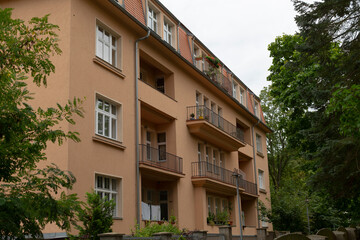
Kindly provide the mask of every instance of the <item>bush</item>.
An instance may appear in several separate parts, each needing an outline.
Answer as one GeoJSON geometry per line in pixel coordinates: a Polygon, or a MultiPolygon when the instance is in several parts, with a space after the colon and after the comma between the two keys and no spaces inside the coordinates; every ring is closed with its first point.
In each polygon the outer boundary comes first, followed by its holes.
{"type": "Polygon", "coordinates": [[[137,223],[135,226],[135,230],[132,230],[132,235],[136,237],[151,237],[154,233],[163,232],[170,232],[177,235],[181,235],[183,232],[177,226],[172,224],[168,222],[164,222],[163,224],[153,223],[148,223],[144,228],[140,228],[140,227],[137,223]]]}

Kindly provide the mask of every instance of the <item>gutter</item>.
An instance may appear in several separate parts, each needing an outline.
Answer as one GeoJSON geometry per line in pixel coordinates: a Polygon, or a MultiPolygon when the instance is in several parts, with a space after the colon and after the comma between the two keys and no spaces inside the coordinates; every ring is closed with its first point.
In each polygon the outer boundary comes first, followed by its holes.
{"type": "Polygon", "coordinates": [[[139,54],[138,45],[140,41],[147,39],[150,35],[150,29],[148,29],[147,34],[146,36],[140,38],[135,41],[135,133],[136,137],[135,135],[136,142],[135,140],[136,147],[135,145],[136,153],[136,201],[137,217],[136,215],[137,224],[140,225],[140,184],[139,155],[139,104],[138,92],[139,64],[139,54]]]}
{"type": "MultiPolygon", "coordinates": [[[[253,124],[251,130],[252,128],[252,137],[253,151],[254,169],[255,183],[257,187],[256,188],[256,193],[258,196],[258,184],[257,175],[256,158],[255,141],[255,134],[254,127],[258,125],[260,124],[258,123],[262,123],[259,118],[257,122],[253,124]]],[[[259,208],[259,197],[256,199],[257,203],[257,220],[258,228],[260,228],[259,208]]],[[[252,101],[252,106],[254,110],[254,98],[252,101]]],[[[253,96],[255,96],[254,94],[253,96]]]]}

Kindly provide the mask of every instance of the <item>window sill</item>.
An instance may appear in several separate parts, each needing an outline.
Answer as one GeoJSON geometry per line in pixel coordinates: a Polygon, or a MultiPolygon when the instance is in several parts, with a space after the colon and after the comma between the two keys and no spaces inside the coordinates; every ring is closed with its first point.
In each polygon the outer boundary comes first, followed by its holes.
{"type": "Polygon", "coordinates": [[[264,154],[260,152],[257,151],[257,155],[263,158],[264,158],[264,154]]]}
{"type": "Polygon", "coordinates": [[[113,220],[123,220],[123,218],[121,217],[112,217],[113,220]]]}
{"type": "Polygon", "coordinates": [[[267,191],[265,189],[259,188],[259,192],[262,193],[267,194],[267,191]]]}
{"type": "Polygon", "coordinates": [[[96,57],[93,58],[93,62],[96,63],[101,66],[105,68],[113,73],[123,79],[126,77],[122,72],[121,70],[113,66],[107,62],[100,58],[96,56],[96,57]]]}
{"type": "Polygon", "coordinates": [[[97,135],[96,135],[92,137],[93,141],[95,141],[105,144],[110,145],[110,146],[118,148],[122,150],[125,150],[126,148],[121,142],[114,140],[110,139],[97,135]]]}

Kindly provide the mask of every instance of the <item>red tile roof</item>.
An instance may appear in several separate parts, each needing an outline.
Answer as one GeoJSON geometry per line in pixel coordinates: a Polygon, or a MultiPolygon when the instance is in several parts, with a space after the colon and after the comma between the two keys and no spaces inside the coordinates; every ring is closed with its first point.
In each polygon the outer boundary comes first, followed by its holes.
{"type": "Polygon", "coordinates": [[[179,42],[180,54],[186,59],[190,62],[193,63],[193,61],[191,53],[191,49],[189,44],[189,40],[188,36],[184,30],[180,27],[179,28],[179,42]]]}
{"type": "Polygon", "coordinates": [[[146,25],[145,20],[144,12],[143,9],[141,0],[124,0],[125,9],[133,16],[139,21],[145,25],[146,25]]]}

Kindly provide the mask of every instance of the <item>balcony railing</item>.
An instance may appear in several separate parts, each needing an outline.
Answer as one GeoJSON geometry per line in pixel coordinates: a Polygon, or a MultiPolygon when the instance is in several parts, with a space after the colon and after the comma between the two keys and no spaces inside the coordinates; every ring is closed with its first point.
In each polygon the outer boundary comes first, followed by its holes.
{"type": "Polygon", "coordinates": [[[187,120],[195,120],[200,119],[205,120],[222,131],[228,134],[241,141],[241,142],[245,142],[244,139],[244,132],[237,128],[236,126],[232,124],[210,109],[203,105],[198,105],[200,106],[193,106],[187,107],[187,120]]]}
{"type": "MultiPolygon", "coordinates": [[[[236,186],[236,179],[234,176],[235,172],[204,161],[199,161],[201,162],[193,162],[192,165],[192,177],[204,177],[219,181],[228,184],[235,186],[236,186]]],[[[252,194],[255,195],[257,194],[257,185],[254,183],[247,181],[242,178],[246,177],[241,174],[242,171],[237,170],[237,174],[239,172],[242,177],[239,182],[239,187],[244,189],[246,193],[252,194]]]]}
{"type": "Polygon", "coordinates": [[[150,146],[142,144],[140,144],[140,163],[144,163],[152,166],[182,174],[183,169],[182,166],[182,158],[177,156],[173,154],[168,153],[159,148],[160,149],[150,147],[150,146]]]}
{"type": "Polygon", "coordinates": [[[225,183],[236,186],[236,179],[233,175],[233,171],[231,171],[213,164],[209,163],[205,161],[201,161],[199,162],[193,162],[192,165],[192,177],[205,177],[209,178],[225,183]]]}
{"type": "Polygon", "coordinates": [[[230,78],[222,73],[221,68],[222,67],[217,68],[212,64],[209,61],[206,57],[198,57],[194,60],[196,60],[196,65],[199,69],[201,65],[201,70],[214,82],[224,89],[228,94],[232,96],[233,92],[232,91],[232,82],[230,78]]]}
{"type": "Polygon", "coordinates": [[[245,192],[251,194],[256,195],[257,193],[257,186],[256,184],[243,179],[241,179],[240,183],[240,187],[246,190],[245,191],[245,192]]]}

